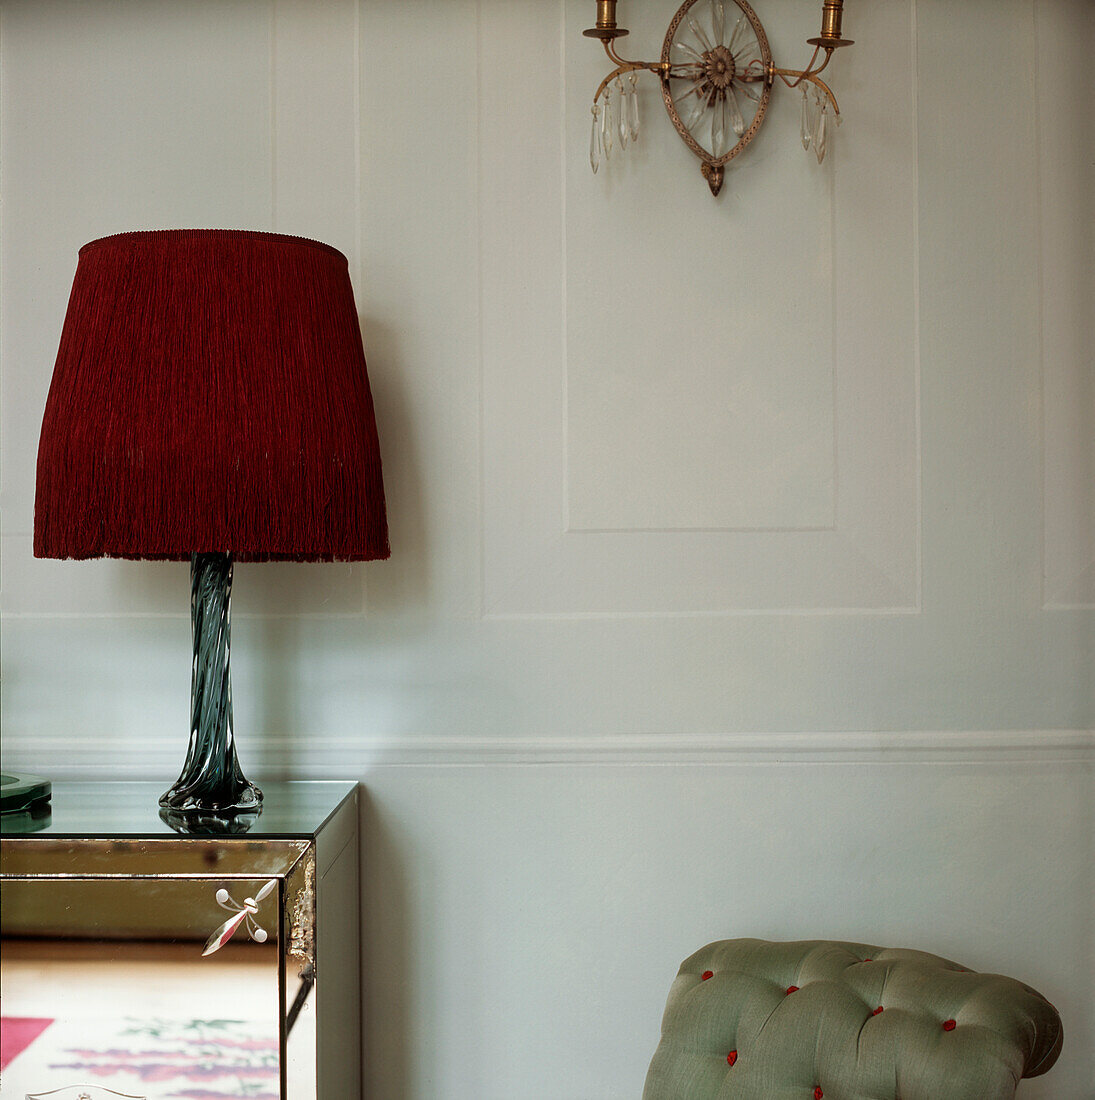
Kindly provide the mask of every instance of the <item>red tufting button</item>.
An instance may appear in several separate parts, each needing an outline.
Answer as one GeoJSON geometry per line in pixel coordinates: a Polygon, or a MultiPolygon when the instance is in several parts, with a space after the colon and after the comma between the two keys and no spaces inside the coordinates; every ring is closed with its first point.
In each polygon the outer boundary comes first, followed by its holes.
{"type": "Polygon", "coordinates": [[[862,962],[869,963],[873,961],[871,958],[865,958],[862,962]]]}
{"type": "Polygon", "coordinates": [[[702,973],[701,977],[701,981],[706,981],[713,977],[713,971],[707,970],[702,973]]]}
{"type": "Polygon", "coordinates": [[[792,985],[787,988],[786,993],[788,995],[794,992],[798,991],[799,987],[794,985],[792,985]]]}
{"type": "Polygon", "coordinates": [[[727,1061],[728,1065],[732,1067],[736,1063],[737,1057],[737,1050],[733,1050],[728,1053],[727,1057],[727,1061]]]}
{"type": "Polygon", "coordinates": [[[956,1026],[956,1021],[953,1019],[947,1019],[943,1024],[943,1030],[949,1032],[954,1030],[956,1026]]]}
{"type": "Polygon", "coordinates": [[[872,1012],[872,1016],[876,1016],[884,1011],[883,1006],[879,1006],[872,1012]]]}
{"type": "Polygon", "coordinates": [[[814,1100],[822,1100],[823,1096],[823,1091],[820,1086],[815,1088],[814,1093],[814,1100]]]}

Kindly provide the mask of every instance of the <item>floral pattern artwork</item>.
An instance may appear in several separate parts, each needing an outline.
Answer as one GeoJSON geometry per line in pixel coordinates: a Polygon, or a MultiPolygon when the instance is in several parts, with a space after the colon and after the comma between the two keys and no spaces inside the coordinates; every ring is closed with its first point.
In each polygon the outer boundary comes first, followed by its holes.
{"type": "Polygon", "coordinates": [[[59,1021],[48,1033],[49,1045],[37,1040],[13,1060],[5,1076],[5,1085],[17,1085],[21,1091],[41,1091],[78,1083],[92,1083],[124,1093],[145,1095],[151,1100],[280,1100],[279,1046],[277,1034],[262,1034],[263,1028],[254,1022],[228,1018],[170,1020],[125,1018],[112,1021],[59,1021]]]}

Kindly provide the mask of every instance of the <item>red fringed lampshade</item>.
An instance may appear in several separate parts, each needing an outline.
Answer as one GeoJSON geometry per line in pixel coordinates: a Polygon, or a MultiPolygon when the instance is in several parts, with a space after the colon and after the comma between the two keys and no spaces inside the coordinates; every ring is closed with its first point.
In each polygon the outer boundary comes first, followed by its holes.
{"type": "Polygon", "coordinates": [[[375,419],[347,262],[340,252],[319,242],[268,233],[212,230],[173,230],[121,234],[91,242],[81,250],[43,421],[38,460],[34,550],[36,557],[188,559],[196,552],[227,552],[239,560],[365,560],[389,557],[382,477],[375,419]]]}

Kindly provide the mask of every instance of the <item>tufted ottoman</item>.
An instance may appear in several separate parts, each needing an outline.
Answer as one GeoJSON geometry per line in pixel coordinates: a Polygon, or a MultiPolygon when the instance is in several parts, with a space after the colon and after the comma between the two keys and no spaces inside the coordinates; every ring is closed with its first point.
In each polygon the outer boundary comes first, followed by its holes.
{"type": "Polygon", "coordinates": [[[1014,1097],[1020,1079],[1046,1073],[1058,1058],[1063,1038],[1062,1022],[1053,1006],[1034,990],[1008,977],[975,973],[928,953],[830,941],[773,942],[742,938],[711,943],[684,961],[672,986],[663,1019],[661,1040],[649,1068],[642,1100],[898,1100],[1001,1100],[1014,1097]]]}

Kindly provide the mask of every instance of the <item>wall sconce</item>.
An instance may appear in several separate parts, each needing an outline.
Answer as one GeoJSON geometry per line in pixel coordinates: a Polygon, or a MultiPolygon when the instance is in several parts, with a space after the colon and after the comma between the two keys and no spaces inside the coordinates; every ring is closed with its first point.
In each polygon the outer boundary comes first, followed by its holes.
{"type": "Polygon", "coordinates": [[[825,158],[829,127],[842,121],[836,98],[820,76],[835,49],[853,44],[841,34],[843,0],[823,0],[821,35],[807,40],[815,52],[804,70],[775,67],[764,28],[746,0],[685,0],[669,23],[659,62],[628,61],[618,55],[613,41],[630,33],[616,24],[616,0],[597,0],[597,23],[583,34],[600,39],[615,68],[600,84],[593,98],[590,161],[595,174],[603,158],[608,158],[617,139],[622,148],[639,136],[639,118],[636,85],[638,71],[651,71],[660,78],[666,111],[684,142],[701,161],[701,170],[714,196],[721,190],[725,165],[747,147],[762,126],[776,77],[790,88],[801,87],[803,93],[801,136],[804,148],[813,149],[819,163],[825,158]],[[820,65],[814,66],[822,50],[825,56],[820,65]]]}

